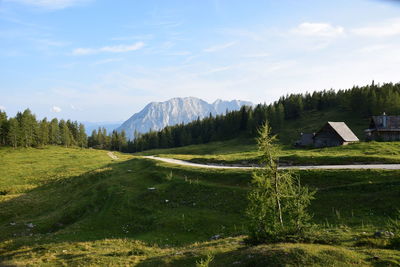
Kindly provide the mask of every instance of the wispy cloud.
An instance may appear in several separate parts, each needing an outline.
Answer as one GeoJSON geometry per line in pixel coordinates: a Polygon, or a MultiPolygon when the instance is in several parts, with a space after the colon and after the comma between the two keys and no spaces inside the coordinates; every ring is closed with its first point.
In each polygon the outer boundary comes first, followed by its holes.
{"type": "Polygon", "coordinates": [[[123,45],[107,46],[99,48],[77,48],[72,51],[73,56],[74,55],[88,55],[101,53],[105,52],[114,53],[120,53],[139,50],[144,47],[145,44],[142,42],[138,42],[131,45],[123,45]]]}
{"type": "Polygon", "coordinates": [[[344,28],[340,26],[334,26],[330,24],[326,23],[315,23],[306,22],[299,24],[296,28],[292,29],[292,33],[299,35],[307,36],[326,37],[336,37],[340,36],[344,34],[344,28]]]}
{"type": "Polygon", "coordinates": [[[76,105],[70,104],[70,108],[75,111],[82,111],[82,109],[75,106],[76,105]]]}
{"type": "Polygon", "coordinates": [[[98,65],[99,65],[115,62],[121,61],[124,59],[122,58],[107,58],[109,59],[100,60],[93,63],[92,64],[93,66],[98,65]]]}
{"type": "Polygon", "coordinates": [[[376,52],[388,49],[390,48],[390,46],[386,44],[378,44],[374,45],[366,46],[360,49],[359,51],[363,53],[369,53],[376,52]]]}
{"type": "Polygon", "coordinates": [[[153,38],[154,36],[151,34],[143,34],[145,35],[141,35],[123,36],[115,37],[111,38],[111,40],[116,41],[121,41],[138,40],[148,40],[153,38]]]}
{"type": "Polygon", "coordinates": [[[45,9],[52,10],[62,9],[67,8],[72,6],[81,5],[89,2],[92,0],[4,0],[8,2],[13,2],[25,5],[32,6],[45,9]]]}
{"type": "Polygon", "coordinates": [[[370,26],[357,28],[352,30],[352,32],[356,34],[361,36],[372,37],[389,37],[391,36],[400,35],[400,18],[396,18],[396,19],[387,20],[386,22],[376,26],[370,26]]]}
{"type": "Polygon", "coordinates": [[[187,51],[176,51],[178,52],[173,52],[166,54],[169,56],[187,56],[191,55],[191,52],[187,51]]]}
{"type": "Polygon", "coordinates": [[[215,52],[226,49],[233,46],[237,44],[237,42],[235,41],[231,42],[230,42],[223,44],[212,46],[205,49],[202,51],[209,53],[215,52]]]}
{"type": "Polygon", "coordinates": [[[268,53],[257,53],[253,54],[248,54],[242,56],[245,58],[263,58],[268,57],[271,55],[268,53]]]}
{"type": "Polygon", "coordinates": [[[0,111],[5,111],[6,109],[4,106],[0,105],[0,111]]]}
{"type": "Polygon", "coordinates": [[[57,106],[53,106],[51,109],[52,112],[57,113],[61,112],[63,110],[61,108],[57,106]]]}

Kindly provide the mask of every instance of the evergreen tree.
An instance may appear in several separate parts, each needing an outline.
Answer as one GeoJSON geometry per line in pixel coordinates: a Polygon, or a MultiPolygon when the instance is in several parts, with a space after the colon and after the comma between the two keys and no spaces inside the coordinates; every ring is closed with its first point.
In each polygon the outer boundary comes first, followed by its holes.
{"type": "Polygon", "coordinates": [[[38,137],[39,141],[38,143],[42,146],[47,145],[49,142],[49,123],[48,123],[46,118],[44,118],[39,124],[39,133],[38,137]]]}
{"type": "Polygon", "coordinates": [[[88,138],[86,133],[84,124],[79,124],[79,127],[77,139],[77,145],[81,147],[82,148],[87,147],[88,143],[88,138]]]}
{"type": "Polygon", "coordinates": [[[261,169],[254,172],[252,182],[253,186],[248,196],[249,200],[249,205],[247,211],[250,223],[249,222],[250,241],[256,243],[285,241],[290,236],[291,238],[303,236],[309,226],[309,222],[310,216],[306,210],[313,198],[314,192],[310,192],[307,187],[300,186],[300,179],[287,171],[278,171],[278,164],[279,160],[278,155],[279,151],[279,147],[276,143],[276,136],[271,136],[271,130],[267,123],[260,130],[257,140],[258,146],[262,154],[262,161],[264,165],[261,169]]]}
{"type": "Polygon", "coordinates": [[[0,146],[3,145],[3,146],[6,145],[7,141],[8,129],[8,122],[6,112],[0,110],[0,146]]]}
{"type": "Polygon", "coordinates": [[[57,119],[55,118],[51,120],[49,127],[49,143],[53,145],[59,145],[60,143],[60,134],[59,123],[57,119]]]}
{"type": "Polygon", "coordinates": [[[15,118],[10,118],[9,121],[9,129],[7,137],[8,137],[8,144],[12,146],[13,148],[17,148],[20,144],[21,143],[20,139],[21,135],[20,132],[20,128],[18,120],[15,118]]]}
{"type": "Polygon", "coordinates": [[[20,113],[17,114],[17,118],[19,122],[20,130],[20,138],[22,145],[22,146],[27,147],[35,146],[37,143],[38,124],[36,120],[35,115],[33,115],[29,109],[26,109],[22,114],[20,113]]]}
{"type": "Polygon", "coordinates": [[[60,120],[59,124],[60,132],[60,139],[61,145],[67,147],[71,146],[72,140],[72,136],[68,126],[67,127],[67,123],[63,120],[60,120]]]}

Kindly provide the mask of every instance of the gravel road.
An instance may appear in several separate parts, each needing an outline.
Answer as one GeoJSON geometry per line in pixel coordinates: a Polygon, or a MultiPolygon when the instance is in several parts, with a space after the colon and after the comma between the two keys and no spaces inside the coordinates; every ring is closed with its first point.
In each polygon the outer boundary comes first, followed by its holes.
{"type": "MultiPolygon", "coordinates": [[[[279,167],[279,169],[299,169],[303,170],[320,169],[380,169],[395,170],[400,169],[400,164],[354,164],[352,165],[321,165],[299,166],[289,166],[279,167]]],[[[242,166],[226,166],[220,165],[204,164],[194,163],[186,161],[176,159],[156,157],[157,156],[144,156],[144,158],[156,160],[168,163],[186,166],[214,169],[254,169],[260,167],[242,166]]]]}

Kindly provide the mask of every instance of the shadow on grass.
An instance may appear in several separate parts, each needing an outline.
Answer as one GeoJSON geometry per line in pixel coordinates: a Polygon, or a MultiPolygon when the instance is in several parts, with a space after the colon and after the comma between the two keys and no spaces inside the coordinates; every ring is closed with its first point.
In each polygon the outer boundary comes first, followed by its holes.
{"type": "MultiPolygon", "coordinates": [[[[207,241],[212,235],[232,236],[244,233],[244,211],[246,207],[246,194],[251,172],[224,170],[211,170],[175,167],[148,160],[134,158],[126,161],[113,163],[91,172],[82,175],[49,182],[14,198],[0,202],[0,241],[9,241],[0,248],[0,252],[7,252],[5,258],[9,259],[23,254],[40,253],[62,242],[80,242],[113,239],[142,240],[150,245],[155,244],[162,246],[177,247],[197,241],[207,241]]],[[[316,223],[324,223],[327,217],[331,223],[361,225],[362,221],[368,218],[379,226],[383,219],[395,210],[393,203],[397,203],[400,195],[399,180],[399,171],[339,171],[305,171],[299,172],[303,182],[321,189],[312,205],[316,223]]],[[[188,252],[187,258],[177,255],[173,261],[179,266],[198,260],[195,255],[188,252]]],[[[225,258],[234,258],[242,253],[238,251],[215,256],[215,261],[223,263],[225,258]]],[[[65,253],[58,255],[67,261],[81,253],[74,254],[65,253]]],[[[161,256],[148,261],[149,265],[166,259],[161,256]]],[[[111,252],[110,257],[117,252],[111,252]]],[[[249,264],[254,262],[249,259],[249,264]]]]}
{"type": "Polygon", "coordinates": [[[0,203],[0,241],[8,241],[5,250],[9,251],[7,258],[31,252],[27,250],[16,251],[25,246],[36,246],[30,251],[37,253],[38,246],[66,242],[81,242],[117,238],[139,239],[145,242],[178,246],[196,241],[204,241],[216,234],[237,234],[242,230],[243,213],[246,203],[246,190],[239,186],[244,178],[248,182],[249,174],[242,174],[237,177],[231,172],[211,172],[191,169],[183,170],[158,164],[152,160],[132,159],[122,162],[116,162],[82,175],[49,182],[23,194],[0,203]],[[172,178],[168,176],[172,172],[172,178]]]}

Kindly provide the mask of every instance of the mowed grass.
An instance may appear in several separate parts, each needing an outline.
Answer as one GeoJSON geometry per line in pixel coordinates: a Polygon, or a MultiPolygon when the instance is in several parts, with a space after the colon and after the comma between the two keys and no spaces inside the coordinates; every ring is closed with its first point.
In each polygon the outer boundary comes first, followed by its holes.
{"type": "Polygon", "coordinates": [[[387,218],[394,214],[400,199],[400,171],[363,170],[331,171],[299,171],[302,182],[317,190],[316,200],[312,204],[311,211],[314,215],[314,222],[321,226],[321,235],[337,240],[329,245],[313,244],[284,244],[249,247],[243,244],[246,220],[244,213],[247,203],[246,198],[251,178],[251,171],[233,170],[214,170],[176,166],[145,159],[132,155],[117,153],[118,160],[109,159],[106,151],[50,147],[43,149],[0,149],[0,264],[43,266],[124,266],[128,265],[149,266],[192,266],[212,253],[215,257],[210,266],[264,266],[268,263],[277,266],[305,265],[318,266],[375,265],[388,266],[400,264],[400,251],[385,249],[385,240],[365,242],[368,246],[359,244],[358,240],[368,240],[375,230],[384,229],[387,218]],[[209,241],[215,235],[221,236],[219,240],[209,241]]]}
{"type": "MultiPolygon", "coordinates": [[[[300,165],[349,164],[400,163],[400,142],[360,142],[338,147],[318,148],[296,148],[292,146],[285,145],[281,145],[280,162],[283,165],[300,165]]],[[[214,142],[206,144],[189,146],[171,149],[167,149],[151,150],[139,153],[136,155],[156,155],[162,157],[179,159],[199,163],[234,164],[239,164],[246,165],[259,163],[260,159],[260,154],[257,150],[255,143],[250,139],[235,139],[224,142],[214,142]]]]}

